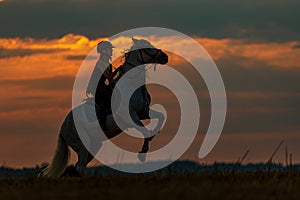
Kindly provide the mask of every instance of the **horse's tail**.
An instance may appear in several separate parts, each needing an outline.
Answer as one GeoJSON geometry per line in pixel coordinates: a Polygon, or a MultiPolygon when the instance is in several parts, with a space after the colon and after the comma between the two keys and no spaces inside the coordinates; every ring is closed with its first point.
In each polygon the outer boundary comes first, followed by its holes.
{"type": "Polygon", "coordinates": [[[69,161],[70,155],[70,151],[65,140],[60,133],[59,136],[58,143],[56,149],[55,154],[50,164],[42,171],[40,175],[45,177],[54,178],[58,178],[62,175],[66,168],[69,161]]]}

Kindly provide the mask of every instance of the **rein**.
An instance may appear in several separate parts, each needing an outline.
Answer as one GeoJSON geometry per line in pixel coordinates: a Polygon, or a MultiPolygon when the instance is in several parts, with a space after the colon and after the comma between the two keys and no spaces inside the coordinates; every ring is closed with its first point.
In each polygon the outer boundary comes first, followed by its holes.
{"type": "MultiPolygon", "coordinates": [[[[155,59],[158,53],[161,52],[161,49],[157,49],[157,50],[154,55],[152,55],[147,51],[144,50],[148,48],[143,48],[145,49],[138,49],[140,58],[141,58],[142,63],[146,64],[145,63],[145,62],[144,58],[143,53],[145,53],[149,56],[151,57],[150,63],[155,61],[155,59]]],[[[133,67],[135,67],[137,66],[131,63],[126,60],[125,60],[124,64],[127,64],[133,67]]],[[[129,52],[125,58],[127,58],[129,56],[130,52],[129,52]]]]}

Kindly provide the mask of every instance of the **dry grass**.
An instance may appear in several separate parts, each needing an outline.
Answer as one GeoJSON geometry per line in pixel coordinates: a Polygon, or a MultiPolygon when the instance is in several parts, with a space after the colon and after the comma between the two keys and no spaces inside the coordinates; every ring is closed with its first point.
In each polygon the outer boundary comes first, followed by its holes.
{"type": "Polygon", "coordinates": [[[116,175],[79,178],[45,179],[8,179],[0,180],[0,199],[10,200],[11,199],[42,199],[46,200],[55,199],[128,199],[141,199],[145,200],[150,199],[210,199],[300,199],[300,170],[291,170],[289,171],[280,171],[266,172],[258,171],[254,172],[232,173],[216,172],[209,175],[205,174],[199,175],[200,174],[162,175],[155,174],[149,175],[132,175],[128,176],[116,175]]]}
{"type": "MultiPolygon", "coordinates": [[[[230,168],[222,168],[222,164],[206,165],[200,166],[201,171],[181,172],[179,173],[173,172],[172,167],[168,166],[165,171],[160,171],[148,174],[129,174],[115,173],[108,175],[92,175],[82,178],[66,177],[58,179],[38,178],[20,178],[22,179],[10,178],[0,179],[0,200],[37,199],[49,200],[56,199],[101,199],[105,200],[112,199],[128,199],[132,200],[137,199],[147,200],[170,199],[178,199],[182,200],[189,199],[220,199],[224,200],[229,199],[286,199],[300,199],[300,172],[299,165],[293,165],[292,160],[292,154],[289,154],[286,146],[285,149],[285,163],[286,167],[275,168],[272,162],[274,156],[282,145],[282,140],[267,161],[256,169],[246,170],[240,170],[246,166],[241,165],[251,150],[247,150],[230,168]],[[210,167],[214,170],[204,171],[210,167]]],[[[34,173],[39,169],[37,168],[34,173]]]]}

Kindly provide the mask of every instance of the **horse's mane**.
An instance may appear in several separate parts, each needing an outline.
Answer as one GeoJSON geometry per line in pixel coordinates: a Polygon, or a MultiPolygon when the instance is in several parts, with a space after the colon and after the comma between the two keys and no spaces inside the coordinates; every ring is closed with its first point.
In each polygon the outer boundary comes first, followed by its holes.
{"type": "Polygon", "coordinates": [[[154,46],[148,41],[144,39],[142,39],[138,40],[133,38],[133,45],[130,47],[129,51],[132,51],[137,49],[146,48],[154,48],[154,46]]]}
{"type": "MultiPolygon", "coordinates": [[[[125,62],[127,57],[129,54],[129,52],[134,51],[139,49],[148,48],[155,48],[150,42],[144,39],[138,39],[132,38],[133,43],[131,47],[128,49],[124,50],[123,55],[121,58],[122,59],[122,63],[118,68],[118,69],[123,66],[125,62]]],[[[119,77],[119,73],[116,78],[113,79],[118,79],[119,77]]],[[[116,72],[117,74],[117,71],[116,72]]]]}
{"type": "Polygon", "coordinates": [[[126,58],[127,54],[131,51],[138,50],[136,49],[150,48],[154,48],[154,46],[148,41],[144,39],[138,39],[140,40],[133,38],[132,39],[133,43],[131,47],[127,50],[125,50],[124,54],[124,58],[126,58]]]}

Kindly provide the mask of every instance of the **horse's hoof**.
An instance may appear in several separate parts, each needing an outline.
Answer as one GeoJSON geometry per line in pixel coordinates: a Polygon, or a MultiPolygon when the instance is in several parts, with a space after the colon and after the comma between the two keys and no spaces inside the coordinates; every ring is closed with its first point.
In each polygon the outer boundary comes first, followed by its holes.
{"type": "Polygon", "coordinates": [[[72,166],[68,166],[65,170],[63,174],[62,173],[61,177],[82,177],[82,174],[75,168],[77,167],[70,165],[72,166]]]}
{"type": "Polygon", "coordinates": [[[141,162],[145,162],[146,160],[146,153],[145,153],[141,151],[141,152],[138,153],[138,158],[141,162]]]}

